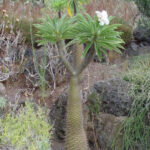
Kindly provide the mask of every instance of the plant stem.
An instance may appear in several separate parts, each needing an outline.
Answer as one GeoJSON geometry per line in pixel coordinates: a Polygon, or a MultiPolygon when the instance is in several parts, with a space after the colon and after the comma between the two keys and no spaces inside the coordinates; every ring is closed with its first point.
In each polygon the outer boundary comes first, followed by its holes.
{"type": "Polygon", "coordinates": [[[80,65],[78,66],[76,74],[77,76],[81,74],[82,72],[88,65],[92,60],[94,56],[95,52],[93,46],[91,46],[91,47],[88,51],[85,57],[84,58],[84,59],[80,65]]]}
{"type": "Polygon", "coordinates": [[[74,11],[74,15],[76,15],[77,11],[76,5],[74,0],[73,2],[74,11]]]}
{"type": "Polygon", "coordinates": [[[88,150],[88,147],[86,135],[83,127],[83,123],[82,106],[82,102],[80,96],[80,91],[78,82],[78,78],[77,76],[73,76],[71,79],[70,84],[68,100],[67,111],[67,125],[66,142],[66,150],[88,150]]]}
{"type": "Polygon", "coordinates": [[[74,76],[76,73],[75,71],[68,60],[66,58],[63,53],[63,51],[66,51],[64,43],[64,41],[59,41],[58,43],[57,41],[57,46],[60,57],[62,61],[71,74],[72,75],[74,76]]]}
{"type": "MultiPolygon", "coordinates": [[[[83,125],[83,118],[82,105],[82,101],[80,95],[80,91],[79,84],[78,80],[80,76],[80,74],[87,66],[91,61],[95,53],[94,54],[93,45],[89,50],[89,51],[81,64],[78,63],[80,62],[76,62],[77,61],[80,59],[79,54],[79,52],[77,52],[78,49],[74,49],[76,50],[75,63],[75,69],[73,68],[66,58],[63,53],[63,51],[67,50],[65,48],[64,41],[61,41],[57,42],[58,51],[61,59],[65,65],[66,67],[70,72],[72,76],[70,82],[69,92],[68,96],[67,115],[66,140],[65,147],[66,145],[66,150],[88,150],[88,147],[87,140],[83,125]],[[77,73],[76,71],[77,68],[77,73]]],[[[78,46],[74,47],[77,48],[77,47],[78,46]]]]}

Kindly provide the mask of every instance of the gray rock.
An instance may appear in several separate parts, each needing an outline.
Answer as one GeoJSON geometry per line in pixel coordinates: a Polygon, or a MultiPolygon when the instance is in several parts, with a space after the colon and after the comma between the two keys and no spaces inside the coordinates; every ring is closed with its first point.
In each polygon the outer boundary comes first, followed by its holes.
{"type": "MultiPolygon", "coordinates": [[[[113,141],[116,137],[116,135],[123,122],[126,118],[121,116],[117,117],[113,115],[105,113],[99,113],[99,115],[93,117],[93,122],[91,121],[88,122],[87,135],[91,149],[92,150],[100,150],[98,149],[105,150],[112,150],[111,146],[113,142],[113,141]]],[[[115,148],[115,150],[119,150],[121,148],[122,142],[122,135],[118,135],[120,136],[116,139],[115,148]]]]}
{"type": "Polygon", "coordinates": [[[139,45],[134,42],[131,42],[130,46],[129,44],[125,51],[125,55],[126,54],[129,56],[137,56],[150,53],[150,45],[146,45],[146,43],[144,46],[144,43],[140,43],[139,45]]]}
{"type": "Polygon", "coordinates": [[[139,46],[134,42],[131,42],[130,47],[135,51],[137,51],[139,46]]]}
{"type": "Polygon", "coordinates": [[[33,55],[33,53],[31,49],[30,48],[26,48],[24,55],[25,58],[32,57],[33,55]]]}
{"type": "Polygon", "coordinates": [[[101,111],[107,113],[112,114],[118,116],[127,116],[130,110],[132,103],[132,101],[128,94],[129,87],[130,87],[128,83],[127,82],[120,79],[112,79],[105,81],[101,81],[95,84],[91,89],[91,93],[95,93],[99,95],[101,98],[101,111]]]}
{"type": "MultiPolygon", "coordinates": [[[[91,88],[89,97],[86,103],[83,104],[84,124],[88,139],[90,148],[92,150],[97,150],[101,149],[106,150],[111,150],[111,144],[116,135],[119,128],[124,120],[128,114],[131,107],[132,101],[130,97],[128,96],[129,84],[125,81],[120,80],[122,79],[113,79],[105,81],[101,81],[97,83],[91,88]],[[102,98],[100,99],[95,98],[97,97],[91,97],[91,93],[96,93],[97,96],[102,98]],[[93,110],[98,114],[96,115],[92,116],[91,110],[93,110]],[[97,146],[95,145],[95,141],[97,141],[97,146]],[[93,108],[95,109],[90,109],[93,108]]],[[[54,105],[52,106],[50,114],[50,118],[52,122],[54,128],[54,132],[53,136],[56,143],[63,143],[65,138],[66,126],[66,109],[68,96],[67,91],[66,89],[59,97],[56,101],[54,105]]],[[[117,141],[117,145],[114,146],[118,147],[122,144],[121,136],[117,141]]],[[[54,146],[54,150],[57,148],[53,145],[54,146]]]]}
{"type": "Polygon", "coordinates": [[[127,46],[125,50],[125,54],[129,56],[138,56],[139,54],[139,50],[138,52],[139,46],[139,45],[134,42],[131,42],[130,45],[127,46]]]}
{"type": "Polygon", "coordinates": [[[56,140],[60,141],[64,141],[65,137],[66,127],[65,129],[66,123],[66,110],[68,95],[66,91],[64,91],[59,97],[56,101],[55,103],[52,107],[50,114],[50,118],[51,118],[54,129],[54,136],[56,139],[56,140]]]}
{"type": "Polygon", "coordinates": [[[5,84],[0,83],[0,96],[4,96],[6,93],[6,89],[4,85],[5,84]]]}
{"type": "Polygon", "coordinates": [[[145,41],[149,43],[150,43],[150,34],[149,30],[144,27],[138,27],[134,30],[133,34],[134,38],[136,41],[141,42],[145,41]]]}

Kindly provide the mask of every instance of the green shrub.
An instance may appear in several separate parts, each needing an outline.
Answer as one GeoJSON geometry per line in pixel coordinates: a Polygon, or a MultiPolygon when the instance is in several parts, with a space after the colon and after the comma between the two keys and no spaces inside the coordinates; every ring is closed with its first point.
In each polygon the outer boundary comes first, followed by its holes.
{"type": "Polygon", "coordinates": [[[50,135],[49,130],[50,132],[51,127],[47,122],[44,111],[39,107],[38,107],[36,111],[32,103],[26,102],[26,104],[24,108],[20,108],[20,109],[17,113],[17,114],[10,112],[4,119],[0,119],[0,145],[11,145],[17,149],[18,150],[24,150],[22,149],[31,150],[50,150],[50,135]]]}
{"type": "Polygon", "coordinates": [[[120,32],[122,32],[121,39],[122,37],[122,39],[125,43],[123,44],[127,45],[131,42],[133,38],[133,34],[132,27],[127,24],[123,19],[116,17],[114,17],[111,22],[111,24],[121,24],[121,26],[119,26],[116,30],[120,32]]]}
{"type": "Polygon", "coordinates": [[[93,114],[98,115],[98,114],[100,111],[101,106],[101,102],[102,96],[101,96],[96,93],[91,93],[88,98],[89,103],[88,106],[89,109],[91,114],[93,114]]]}
{"type": "Polygon", "coordinates": [[[150,17],[150,1],[148,0],[124,0],[127,1],[134,1],[136,4],[138,8],[142,14],[148,17],[150,17]]]}
{"type": "Polygon", "coordinates": [[[127,25],[127,24],[123,19],[118,17],[114,17],[111,21],[110,23],[113,24],[118,24],[118,23],[123,25],[127,25]]]}
{"type": "Polygon", "coordinates": [[[134,0],[138,7],[140,11],[144,16],[140,19],[138,24],[141,26],[143,26],[147,28],[148,29],[150,29],[150,1],[148,0],[134,0]]]}
{"type": "MultiPolygon", "coordinates": [[[[30,31],[32,26],[32,32],[33,36],[32,34],[34,40],[35,37],[34,34],[36,31],[35,27],[31,25],[33,24],[33,22],[29,20],[25,19],[21,19],[20,21],[16,23],[15,30],[15,31],[20,30],[22,32],[23,36],[25,39],[25,41],[26,43],[31,45],[31,32],[30,31]]],[[[35,21],[34,22],[35,24],[35,21]]]]}
{"type": "Polygon", "coordinates": [[[131,86],[129,93],[133,100],[133,102],[128,119],[125,121],[121,130],[122,131],[124,132],[123,139],[123,147],[119,149],[128,150],[136,150],[134,149],[149,150],[150,148],[150,121],[148,116],[150,108],[150,103],[149,99],[150,91],[150,55],[143,56],[137,57],[133,60],[133,61],[131,65],[129,66],[129,70],[124,76],[124,80],[130,82],[131,86]]]}
{"type": "Polygon", "coordinates": [[[120,28],[119,26],[117,30],[121,32],[123,32],[123,35],[122,33],[121,37],[124,41],[126,46],[127,45],[131,43],[129,42],[131,42],[133,38],[132,27],[131,27],[128,25],[121,25],[120,28]]]}
{"type": "Polygon", "coordinates": [[[139,26],[143,26],[147,28],[148,29],[150,29],[150,1],[148,0],[125,0],[128,1],[134,1],[136,4],[139,10],[142,14],[142,17],[139,19],[138,24],[139,26]]]}
{"type": "Polygon", "coordinates": [[[142,14],[143,13],[145,16],[150,17],[150,1],[148,0],[134,0],[138,7],[142,14]]]}
{"type": "Polygon", "coordinates": [[[148,31],[149,29],[148,33],[149,33],[150,29],[150,19],[144,16],[143,16],[139,19],[138,24],[139,27],[145,27],[148,31]]]}
{"type": "Polygon", "coordinates": [[[4,97],[0,97],[0,109],[1,109],[5,108],[6,104],[6,99],[4,97]]]}
{"type": "MultiPolygon", "coordinates": [[[[32,29],[33,34],[34,33],[35,33],[36,32],[36,28],[33,26],[32,25],[33,23],[37,23],[38,22],[34,20],[33,22],[27,19],[22,18],[20,19],[17,18],[13,16],[9,15],[8,16],[8,17],[3,16],[5,15],[0,15],[0,23],[1,25],[4,21],[4,25],[5,24],[3,28],[6,30],[3,30],[7,33],[10,33],[11,31],[11,30],[16,34],[19,32],[17,31],[21,31],[21,32],[26,43],[31,45],[31,35],[30,30],[32,29]],[[30,25],[31,26],[33,27],[31,29],[30,25]]],[[[34,39],[35,38],[34,34],[32,35],[34,39]]],[[[0,29],[1,31],[1,27],[0,29]]],[[[35,43],[35,40],[34,41],[35,43]]]]}

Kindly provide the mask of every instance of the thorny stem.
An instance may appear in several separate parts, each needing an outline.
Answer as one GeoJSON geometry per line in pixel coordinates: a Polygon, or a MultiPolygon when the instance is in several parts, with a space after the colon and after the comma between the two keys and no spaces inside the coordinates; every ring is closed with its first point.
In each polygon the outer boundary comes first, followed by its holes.
{"type": "Polygon", "coordinates": [[[66,59],[66,58],[63,53],[64,52],[66,51],[64,43],[64,41],[59,41],[58,43],[57,41],[57,46],[60,57],[62,61],[73,77],[74,76],[76,75],[75,69],[71,66],[70,62],[66,59]]]}
{"type": "MultiPolygon", "coordinates": [[[[89,50],[87,54],[83,60],[83,62],[81,59],[79,55],[80,55],[81,49],[76,49],[75,54],[75,62],[76,76],[79,76],[85,68],[86,68],[93,58],[95,53],[94,50],[93,45],[89,50]]],[[[74,15],[76,15],[77,11],[77,6],[76,8],[75,0],[73,0],[74,15]]],[[[75,48],[78,48],[77,44],[75,44],[75,48]]]]}
{"type": "Polygon", "coordinates": [[[57,46],[59,54],[61,59],[65,65],[67,69],[68,69],[72,76],[79,76],[85,68],[86,68],[93,58],[95,53],[93,47],[93,46],[90,48],[83,60],[81,64],[76,68],[77,67],[73,68],[70,63],[66,58],[63,53],[64,52],[66,51],[64,43],[64,41],[59,41],[58,43],[57,41],[57,46]]]}
{"type": "Polygon", "coordinates": [[[81,74],[84,69],[86,68],[93,58],[95,53],[93,46],[92,46],[87,53],[82,62],[77,69],[76,74],[77,76],[81,74]]]}

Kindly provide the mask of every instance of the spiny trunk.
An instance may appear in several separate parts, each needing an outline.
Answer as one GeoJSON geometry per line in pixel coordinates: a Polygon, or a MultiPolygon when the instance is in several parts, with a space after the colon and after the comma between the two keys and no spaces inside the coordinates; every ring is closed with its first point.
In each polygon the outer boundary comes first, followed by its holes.
{"type": "Polygon", "coordinates": [[[79,45],[77,42],[75,45],[74,43],[75,53],[75,64],[74,68],[77,70],[82,62],[83,60],[81,56],[82,56],[82,52],[84,48],[83,45],[79,45]]]}
{"type": "Polygon", "coordinates": [[[78,82],[78,78],[76,77],[72,77],[70,83],[69,95],[68,99],[67,112],[67,125],[66,142],[66,149],[69,150],[88,150],[87,140],[86,137],[83,125],[82,107],[82,102],[80,96],[80,92],[78,82]]]}

